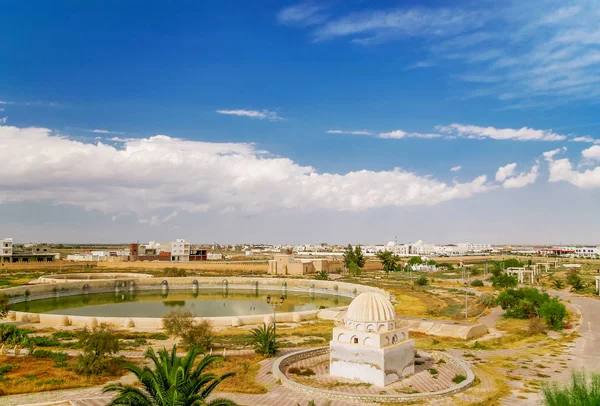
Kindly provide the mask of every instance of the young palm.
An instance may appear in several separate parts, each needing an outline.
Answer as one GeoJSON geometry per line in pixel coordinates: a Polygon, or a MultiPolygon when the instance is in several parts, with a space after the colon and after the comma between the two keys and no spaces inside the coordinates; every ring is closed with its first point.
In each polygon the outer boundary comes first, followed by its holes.
{"type": "Polygon", "coordinates": [[[268,325],[264,324],[262,326],[252,329],[251,332],[253,336],[253,345],[255,352],[261,355],[266,356],[274,356],[278,351],[278,344],[276,338],[275,327],[273,323],[268,325]]]}
{"type": "Polygon", "coordinates": [[[176,353],[176,344],[170,353],[164,348],[158,351],[158,356],[151,347],[146,350],[145,357],[153,361],[154,365],[153,370],[147,366],[141,368],[129,363],[125,368],[133,373],[142,384],[143,390],[128,385],[126,386],[119,383],[107,385],[102,391],[107,392],[119,392],[108,406],[236,406],[236,404],[226,399],[216,399],[209,402],[206,400],[214,389],[224,380],[234,375],[230,373],[220,376],[203,371],[213,362],[221,361],[222,357],[214,355],[205,355],[194,369],[193,365],[196,359],[201,353],[197,348],[192,348],[185,357],[178,357],[176,353]]]}

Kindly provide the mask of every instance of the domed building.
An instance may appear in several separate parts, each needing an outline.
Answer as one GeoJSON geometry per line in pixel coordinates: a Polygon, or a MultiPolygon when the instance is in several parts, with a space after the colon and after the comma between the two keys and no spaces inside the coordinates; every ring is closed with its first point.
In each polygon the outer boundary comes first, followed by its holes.
{"type": "Polygon", "coordinates": [[[394,306],[388,298],[378,292],[364,292],[355,298],[351,303],[343,319],[343,325],[333,328],[333,338],[330,343],[330,375],[353,379],[379,386],[385,386],[414,373],[414,341],[408,339],[408,328],[397,328],[394,306]]]}

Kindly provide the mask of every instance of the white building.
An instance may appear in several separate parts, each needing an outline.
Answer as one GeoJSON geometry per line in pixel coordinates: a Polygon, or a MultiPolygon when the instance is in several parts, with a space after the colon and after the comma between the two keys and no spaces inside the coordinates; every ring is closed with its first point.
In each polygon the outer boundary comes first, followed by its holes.
{"type": "Polygon", "coordinates": [[[11,238],[5,238],[2,240],[0,240],[0,257],[12,257],[13,251],[13,239],[11,238]]]}
{"type": "Polygon", "coordinates": [[[585,258],[595,258],[600,256],[600,247],[596,246],[571,246],[569,247],[563,247],[563,249],[568,250],[574,250],[574,257],[585,258]]]}
{"type": "Polygon", "coordinates": [[[397,327],[394,307],[389,300],[381,294],[373,292],[364,292],[355,298],[350,305],[343,319],[343,326],[335,327],[330,345],[330,375],[353,379],[379,386],[388,385],[414,373],[414,341],[408,339],[408,329],[397,327]]]}
{"type": "Polygon", "coordinates": [[[160,244],[160,250],[164,252],[170,252],[171,257],[171,261],[176,262],[189,262],[190,250],[190,243],[184,239],[178,239],[173,242],[166,242],[160,244]]]}

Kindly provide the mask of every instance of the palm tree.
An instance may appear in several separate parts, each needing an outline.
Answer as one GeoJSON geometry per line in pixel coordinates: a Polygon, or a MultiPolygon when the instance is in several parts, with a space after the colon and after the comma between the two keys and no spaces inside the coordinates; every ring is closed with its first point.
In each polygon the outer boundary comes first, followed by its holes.
{"type": "Polygon", "coordinates": [[[261,326],[252,329],[251,332],[253,336],[253,346],[256,353],[265,356],[274,356],[278,351],[278,344],[276,338],[275,326],[274,323],[268,325],[264,324],[261,326]]]}
{"type": "Polygon", "coordinates": [[[170,354],[165,348],[158,351],[158,356],[151,347],[146,350],[145,357],[153,361],[154,365],[153,369],[147,366],[142,369],[132,364],[125,365],[125,369],[131,371],[142,384],[143,389],[119,383],[110,384],[104,387],[103,392],[119,392],[108,406],[237,406],[234,402],[224,399],[216,399],[209,402],[206,400],[211,393],[223,380],[232,377],[235,373],[230,373],[220,376],[203,371],[214,362],[222,361],[223,357],[214,355],[205,355],[194,369],[193,365],[196,359],[202,352],[195,347],[190,350],[185,357],[178,357],[176,351],[178,346],[174,345],[170,354]]]}

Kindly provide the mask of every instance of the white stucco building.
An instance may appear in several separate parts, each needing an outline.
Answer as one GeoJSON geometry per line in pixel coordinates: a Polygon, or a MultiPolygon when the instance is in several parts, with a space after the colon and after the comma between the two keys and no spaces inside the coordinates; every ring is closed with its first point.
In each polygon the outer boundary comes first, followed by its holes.
{"type": "Polygon", "coordinates": [[[379,386],[385,386],[414,373],[414,341],[408,339],[408,328],[397,328],[394,306],[387,297],[379,293],[371,292],[364,292],[354,299],[350,305],[343,319],[343,325],[333,328],[333,338],[330,343],[330,375],[357,380],[379,386]]]}

